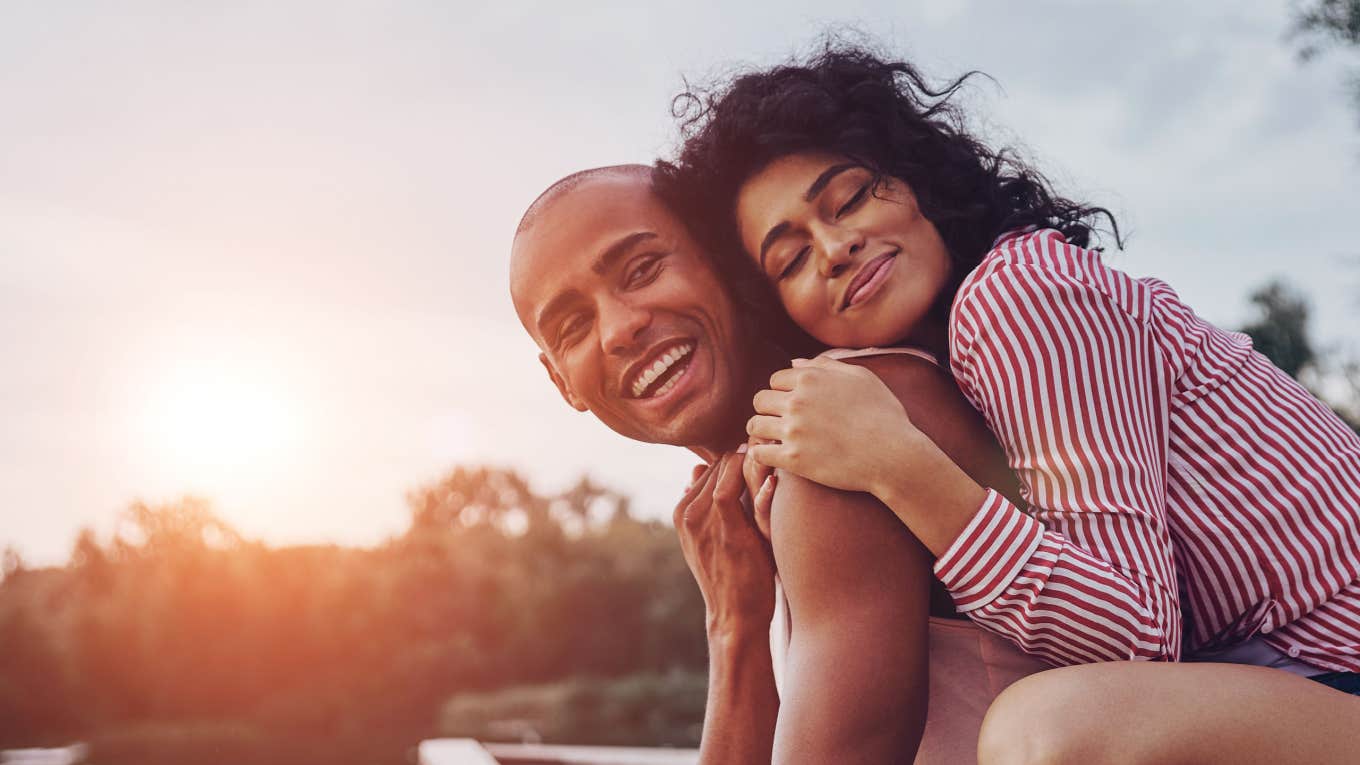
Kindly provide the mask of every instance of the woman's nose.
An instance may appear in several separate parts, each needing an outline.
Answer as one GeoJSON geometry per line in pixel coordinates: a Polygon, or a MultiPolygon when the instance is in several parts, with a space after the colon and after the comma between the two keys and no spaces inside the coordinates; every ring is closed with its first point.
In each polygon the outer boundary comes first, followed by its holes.
{"type": "Polygon", "coordinates": [[[821,274],[824,278],[833,279],[843,274],[853,262],[855,257],[862,248],[862,239],[852,235],[842,235],[835,237],[827,237],[820,249],[819,269],[821,274]]]}

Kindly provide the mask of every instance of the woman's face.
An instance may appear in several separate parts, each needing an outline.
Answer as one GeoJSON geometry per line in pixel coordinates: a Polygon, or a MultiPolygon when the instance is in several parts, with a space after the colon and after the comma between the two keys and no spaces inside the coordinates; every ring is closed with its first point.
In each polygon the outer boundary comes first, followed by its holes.
{"type": "Polygon", "coordinates": [[[949,279],[951,267],[947,249],[933,224],[922,215],[910,188],[899,179],[884,176],[875,190],[873,172],[836,154],[802,153],[781,157],[747,180],[738,192],[736,216],[743,248],[772,283],[791,318],[808,333],[829,346],[854,348],[887,345],[907,340],[923,323],[949,279]]]}

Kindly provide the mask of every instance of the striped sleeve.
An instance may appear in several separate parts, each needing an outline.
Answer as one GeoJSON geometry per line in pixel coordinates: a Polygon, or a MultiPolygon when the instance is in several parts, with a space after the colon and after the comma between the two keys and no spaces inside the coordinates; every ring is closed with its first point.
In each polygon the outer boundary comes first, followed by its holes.
{"type": "MultiPolygon", "coordinates": [[[[1166,458],[1169,396],[1172,374],[1147,322],[1128,308],[1129,277],[1103,267],[1094,255],[1081,264],[1018,258],[996,263],[964,286],[954,310],[951,354],[960,387],[985,417],[1004,447],[1031,504],[1027,514],[993,491],[957,540],[936,562],[936,574],[949,589],[960,609],[983,627],[1014,640],[1025,650],[1060,665],[1122,659],[1178,659],[1181,627],[1175,571],[1165,514],[1166,458]]],[[[1067,248],[1059,239],[1033,238],[1017,247],[1067,248]]]]}

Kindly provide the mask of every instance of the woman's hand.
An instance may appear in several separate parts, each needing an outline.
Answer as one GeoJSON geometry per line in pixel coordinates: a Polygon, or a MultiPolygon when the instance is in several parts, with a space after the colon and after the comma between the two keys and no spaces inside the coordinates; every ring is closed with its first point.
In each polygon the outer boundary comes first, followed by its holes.
{"type": "Polygon", "coordinates": [[[727,454],[713,465],[701,465],[695,469],[694,481],[675,510],[673,518],[685,559],[697,581],[705,602],[709,632],[729,634],[748,630],[766,631],[773,616],[775,566],[768,543],[756,526],[743,501],[744,484],[742,466],[744,454],[727,454]]]}
{"type": "MultiPolygon", "coordinates": [[[[916,427],[893,392],[872,372],[859,366],[820,357],[811,361],[795,360],[793,367],[774,373],[769,388],[756,394],[754,404],[757,414],[748,421],[747,430],[751,437],[750,460],[770,468],[780,468],[832,488],[878,494],[892,476],[917,467],[915,458],[935,447],[916,427]]],[[[748,481],[761,477],[757,469],[749,469],[748,481]]]]}

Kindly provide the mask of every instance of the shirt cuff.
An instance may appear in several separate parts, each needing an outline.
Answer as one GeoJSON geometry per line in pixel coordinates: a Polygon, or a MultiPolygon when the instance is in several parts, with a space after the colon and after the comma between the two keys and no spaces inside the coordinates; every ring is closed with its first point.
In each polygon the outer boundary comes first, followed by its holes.
{"type": "Polygon", "coordinates": [[[968,525],[950,547],[935,562],[934,571],[938,579],[946,586],[960,612],[968,612],[985,606],[1006,590],[1022,570],[1042,541],[1044,528],[1041,523],[1023,512],[995,490],[988,490],[986,498],[968,525]]]}

